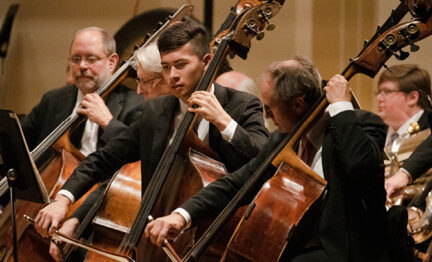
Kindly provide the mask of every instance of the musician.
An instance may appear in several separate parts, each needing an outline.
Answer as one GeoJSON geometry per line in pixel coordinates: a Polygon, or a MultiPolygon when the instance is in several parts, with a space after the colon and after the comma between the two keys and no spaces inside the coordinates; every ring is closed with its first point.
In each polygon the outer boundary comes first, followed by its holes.
{"type": "MultiPolygon", "coordinates": [[[[137,94],[141,94],[146,101],[162,95],[165,95],[169,93],[169,86],[163,78],[159,52],[156,44],[152,43],[145,47],[135,51],[135,68],[137,72],[137,94]]],[[[86,216],[99,196],[105,191],[107,183],[103,183],[89,195],[80,207],[76,210],[72,216],[65,221],[59,229],[60,232],[71,237],[73,235],[79,225],[86,216]]],[[[60,253],[57,247],[54,243],[50,243],[50,253],[58,262],[60,259],[60,253]]],[[[74,260],[81,260],[83,256],[82,252],[74,254],[74,260]]]]}
{"type": "Polygon", "coordinates": [[[422,130],[429,128],[428,114],[431,108],[429,98],[431,94],[430,77],[429,73],[425,70],[413,64],[402,64],[393,66],[381,73],[378,83],[378,89],[376,97],[378,105],[378,114],[388,126],[386,141],[386,145],[391,144],[395,139],[408,132],[409,123],[417,122],[422,130]]]}
{"type": "Polygon", "coordinates": [[[89,156],[74,172],[63,188],[71,193],[74,198],[69,198],[64,195],[57,195],[55,201],[40,211],[36,218],[35,228],[44,236],[48,236],[48,228],[52,233],[64,218],[69,205],[87,191],[93,184],[110,176],[123,165],[129,162],[141,160],[142,188],[145,189],[163,153],[172,140],[186,111],[197,112],[202,118],[198,127],[198,137],[210,146],[213,150],[219,154],[221,160],[229,171],[236,170],[255,156],[261,149],[267,139],[268,135],[263,123],[262,107],[260,101],[255,97],[249,94],[227,88],[214,84],[209,92],[200,91],[194,92],[199,80],[206,70],[211,60],[207,34],[203,26],[191,21],[174,24],[169,28],[158,38],[158,47],[161,54],[161,60],[163,79],[169,83],[171,95],[153,99],[144,105],[142,117],[127,129],[123,131],[105,146],[89,156]]]}
{"type": "MultiPolygon", "coordinates": [[[[385,126],[379,118],[371,113],[363,111],[354,111],[350,101],[351,97],[347,82],[340,74],[331,78],[324,90],[330,104],[327,111],[329,119],[325,117],[310,130],[304,139],[309,140],[317,151],[310,166],[328,181],[328,187],[321,204],[321,212],[315,221],[317,228],[315,239],[310,239],[307,247],[295,250],[295,254],[289,253],[283,261],[386,261],[384,251],[386,219],[384,184],[381,154],[385,139],[385,126]]],[[[242,168],[231,174],[210,184],[169,215],[158,219],[148,224],[145,230],[145,236],[150,238],[152,242],[160,246],[165,239],[173,239],[183,230],[198,222],[205,217],[220,212],[272,151],[286,134],[291,132],[308,109],[321,95],[320,78],[310,61],[304,58],[294,58],[272,64],[263,75],[260,88],[267,115],[272,118],[279,130],[274,132],[258,156],[242,168]]],[[[244,200],[245,204],[251,201],[261,185],[275,173],[276,169],[272,166],[267,168],[265,177],[256,188],[255,192],[244,200]]]]}
{"type": "Polygon", "coordinates": [[[103,28],[90,27],[79,30],[75,35],[70,48],[69,66],[75,84],[48,91],[41,100],[21,122],[22,127],[30,150],[34,149],[44,139],[64,120],[73,112],[86,115],[88,119],[80,132],[76,132],[71,138],[71,142],[85,155],[89,154],[105,144],[122,129],[133,122],[141,114],[142,99],[132,91],[123,86],[117,87],[108,97],[106,102],[98,95],[94,93],[104,82],[110,79],[116,67],[118,60],[115,41],[103,28]]]}
{"type": "Polygon", "coordinates": [[[387,194],[390,196],[396,195],[402,191],[409,183],[413,179],[417,178],[423,174],[429,169],[432,168],[432,136],[430,136],[425,140],[415,149],[410,157],[403,163],[401,169],[394,175],[402,178],[398,182],[391,185],[386,182],[386,186],[387,194]]]}
{"type": "MultiPolygon", "coordinates": [[[[408,133],[408,128],[411,123],[418,123],[420,130],[429,129],[429,119],[432,115],[430,109],[431,82],[429,73],[424,69],[412,64],[403,64],[391,67],[382,73],[379,79],[378,86],[378,92],[376,97],[378,104],[378,114],[389,127],[387,132],[386,145],[392,144],[394,140],[404,134],[408,133]]],[[[389,197],[401,191],[413,178],[406,169],[402,169],[393,176],[386,180],[385,185],[389,197]]]]}
{"type": "Polygon", "coordinates": [[[149,100],[162,95],[168,95],[170,92],[169,86],[163,78],[159,51],[156,44],[152,43],[146,47],[138,50],[135,53],[135,61],[137,73],[137,93],[143,95],[144,100],[149,100]]]}

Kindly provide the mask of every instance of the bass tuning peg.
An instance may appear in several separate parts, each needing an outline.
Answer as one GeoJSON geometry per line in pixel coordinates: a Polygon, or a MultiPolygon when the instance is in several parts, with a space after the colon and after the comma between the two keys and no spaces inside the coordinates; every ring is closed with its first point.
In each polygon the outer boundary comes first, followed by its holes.
{"type": "Polygon", "coordinates": [[[274,25],[276,24],[271,23],[267,25],[269,26],[266,27],[266,30],[270,31],[274,30],[276,26],[274,25]]]}
{"type": "Polygon", "coordinates": [[[264,32],[260,31],[262,32],[260,32],[256,35],[256,39],[258,40],[262,40],[263,39],[265,35],[264,32]]]}
{"type": "Polygon", "coordinates": [[[258,16],[268,24],[266,28],[266,30],[271,31],[275,29],[275,25],[276,24],[270,23],[269,18],[271,17],[272,13],[272,9],[270,8],[266,8],[261,10],[258,16]]]}
{"type": "Polygon", "coordinates": [[[405,60],[409,55],[409,53],[402,50],[401,51],[400,49],[399,54],[396,54],[394,51],[393,54],[396,58],[396,59],[401,60],[405,60]]]}
{"type": "Polygon", "coordinates": [[[417,45],[413,43],[410,45],[410,50],[411,52],[415,52],[419,50],[420,47],[417,45]]]}

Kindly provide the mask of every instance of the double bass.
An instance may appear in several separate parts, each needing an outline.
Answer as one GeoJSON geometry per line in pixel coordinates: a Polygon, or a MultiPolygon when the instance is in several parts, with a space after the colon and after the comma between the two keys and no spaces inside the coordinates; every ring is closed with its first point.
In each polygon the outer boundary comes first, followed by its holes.
{"type": "MultiPolygon", "coordinates": [[[[221,223],[212,225],[206,234],[205,240],[197,242],[197,247],[187,254],[183,261],[197,260],[200,256],[225,220],[229,217],[239,204],[241,199],[254,188],[269,165],[279,167],[277,174],[263,186],[262,190],[246,212],[242,221],[231,240],[224,256],[227,261],[277,261],[302,216],[319,196],[327,183],[311,171],[296,155],[293,149],[301,136],[326,107],[326,98],[321,98],[297,127],[294,134],[287,136],[275,150],[266,160],[221,215],[221,220],[216,222],[221,223]],[[270,197],[279,196],[281,192],[286,193],[286,188],[305,188],[305,184],[310,187],[301,192],[296,192],[286,199],[279,200],[270,197]],[[303,206],[301,210],[293,210],[286,206],[294,198],[298,198],[299,202],[291,206],[303,206]],[[251,241],[251,239],[260,239],[260,241],[251,241]]],[[[395,12],[388,21],[366,45],[357,58],[353,60],[342,74],[349,80],[354,74],[361,72],[373,77],[387,59],[403,47],[428,36],[430,32],[429,22],[423,23],[418,20],[393,27],[396,13],[399,18],[396,23],[405,15],[407,9],[403,12],[395,12]]]]}
{"type": "MultiPolygon", "coordinates": [[[[37,166],[50,198],[56,195],[59,190],[84,157],[70,142],[70,135],[74,133],[79,125],[86,120],[86,116],[72,113],[53,130],[31,153],[31,155],[37,166]]],[[[48,241],[42,239],[28,222],[23,219],[23,215],[35,216],[42,207],[42,204],[29,203],[22,201],[17,201],[17,223],[19,244],[19,249],[26,250],[37,250],[37,252],[27,252],[20,258],[24,261],[36,260],[50,260],[48,252],[48,241]]],[[[95,93],[99,95],[104,99],[133,71],[134,57],[131,57],[128,61],[123,64],[95,93]]],[[[0,261],[9,261],[12,250],[11,242],[12,236],[10,221],[8,213],[9,208],[8,206],[0,219],[0,261]]],[[[73,204],[67,215],[72,214],[85,198],[85,197],[73,204]]]]}
{"type": "MultiPolygon", "coordinates": [[[[238,259],[240,254],[243,259],[251,259],[255,261],[277,261],[294,234],[299,232],[295,230],[304,214],[323,191],[326,183],[309,174],[310,168],[303,168],[299,166],[299,162],[303,162],[294,154],[293,146],[305,132],[312,122],[327,106],[326,98],[322,97],[317,103],[312,112],[308,114],[288,140],[284,147],[271,161],[272,165],[279,168],[276,174],[269,180],[265,184],[255,198],[250,206],[250,212],[246,212],[242,220],[239,224],[225,252],[224,257],[227,261],[233,261],[234,257],[238,259]],[[286,192],[283,187],[290,185],[296,189],[304,186],[305,190],[286,192]],[[256,244],[245,243],[246,239],[253,237],[263,239],[256,244]],[[283,197],[275,198],[274,195],[283,192],[291,196],[287,199],[295,202],[288,202],[283,197]],[[272,217],[268,217],[270,207],[278,207],[271,210],[272,217]],[[267,230],[253,230],[264,226],[267,230]],[[307,180],[306,183],[299,183],[300,180],[307,180]],[[264,252],[269,249],[276,252],[264,252]],[[303,208],[298,209],[299,205],[303,208]],[[308,191],[312,188],[312,192],[308,191]]],[[[396,52],[407,45],[412,45],[416,42],[432,34],[432,18],[428,17],[415,20],[397,25],[387,30],[377,37],[365,47],[357,58],[353,60],[341,74],[348,80],[358,73],[363,73],[373,77],[390,57],[395,54],[397,58],[402,59],[407,57],[396,54],[396,52]]]]}
{"type": "MultiPolygon", "coordinates": [[[[133,224],[127,232],[117,250],[118,254],[127,254],[139,261],[162,261],[167,259],[166,255],[150,243],[147,239],[143,239],[142,235],[149,215],[156,217],[169,212],[188,198],[202,187],[205,180],[194,168],[194,163],[188,161],[190,157],[198,155],[201,161],[206,156],[217,157],[213,151],[196,137],[193,127],[196,115],[188,112],[180,125],[172,142],[165,151],[145,191],[140,205],[140,209],[133,224]]],[[[236,17],[233,21],[234,26],[228,30],[227,38],[223,38],[219,44],[213,58],[198,85],[197,90],[207,90],[213,81],[215,73],[218,69],[221,62],[230,51],[239,53],[242,57],[246,57],[247,52],[250,47],[249,40],[261,31],[265,29],[268,19],[277,13],[282,5],[277,1],[271,1],[263,4],[258,1],[259,5],[255,7],[246,6],[236,17]]],[[[193,236],[193,230],[190,235],[188,240],[178,239],[175,244],[175,248],[182,250],[189,245],[193,236]]]]}

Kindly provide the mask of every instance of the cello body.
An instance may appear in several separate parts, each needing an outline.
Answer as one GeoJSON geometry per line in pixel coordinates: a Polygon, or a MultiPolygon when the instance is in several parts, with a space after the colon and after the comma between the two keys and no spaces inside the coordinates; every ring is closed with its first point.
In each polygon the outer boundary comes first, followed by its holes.
{"type": "Polygon", "coordinates": [[[291,150],[290,153],[291,157],[285,162],[281,163],[275,175],[264,184],[249,207],[236,229],[225,251],[222,261],[278,261],[284,250],[294,233],[296,227],[302,218],[312,205],[320,196],[323,192],[326,186],[327,182],[315,173],[291,150]],[[252,239],[267,239],[266,244],[262,245],[261,241],[249,241],[252,239]]]}
{"type": "MultiPolygon", "coordinates": [[[[216,157],[215,153],[212,153],[210,149],[200,141],[193,131],[190,129],[179,152],[176,156],[171,169],[154,206],[151,213],[152,217],[161,217],[169,214],[176,208],[182,204],[207,184],[226,174],[226,171],[222,164],[206,157],[203,154],[216,157]],[[194,162],[191,157],[192,149],[201,153],[200,162],[194,162]],[[206,168],[201,173],[200,167],[211,167],[211,169],[206,168]],[[212,169],[217,173],[208,172],[212,169]]],[[[150,239],[142,237],[136,249],[136,261],[142,262],[159,261],[170,261],[168,256],[164,252],[164,251],[151,243],[150,239]]],[[[187,251],[193,244],[195,236],[195,229],[191,229],[180,235],[172,245],[175,250],[187,251]]]]}
{"type": "MultiPolygon", "coordinates": [[[[105,199],[93,222],[95,231],[92,246],[118,254],[136,258],[136,261],[168,261],[167,255],[145,238],[140,242],[138,249],[131,248],[125,243],[130,234],[135,234],[132,228],[138,212],[141,198],[141,182],[140,161],[122,167],[110,183],[105,195],[105,199]]],[[[162,190],[154,210],[153,216],[159,216],[167,214],[180,205],[204,186],[225,175],[226,170],[223,164],[205,155],[185,146],[174,162],[174,171],[162,190]]],[[[174,246],[176,250],[184,250],[193,243],[195,230],[190,230],[175,242],[174,246]]],[[[200,141],[195,134],[191,134],[192,138],[192,148],[199,148],[203,151],[210,153],[209,148],[200,141]]],[[[89,251],[85,261],[110,261],[107,257],[89,251]]]]}
{"type": "MultiPolygon", "coordinates": [[[[123,166],[114,176],[108,185],[104,195],[104,199],[93,221],[94,233],[92,242],[92,246],[115,253],[123,237],[129,231],[130,227],[134,220],[138,211],[141,198],[141,162],[137,161],[123,166]]],[[[86,261],[109,261],[109,259],[92,251],[87,253],[86,261]]],[[[131,256],[131,254],[125,254],[131,256]]]]}

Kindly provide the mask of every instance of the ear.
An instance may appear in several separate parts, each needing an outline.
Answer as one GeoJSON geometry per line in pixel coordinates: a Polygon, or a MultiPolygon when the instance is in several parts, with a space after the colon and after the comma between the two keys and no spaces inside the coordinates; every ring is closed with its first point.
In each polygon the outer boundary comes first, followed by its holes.
{"type": "Polygon", "coordinates": [[[203,59],[202,60],[204,64],[204,71],[206,71],[213,57],[212,55],[208,53],[209,54],[204,55],[203,59]]]}
{"type": "Polygon", "coordinates": [[[406,95],[407,98],[407,102],[408,106],[414,106],[418,105],[419,100],[420,96],[419,91],[412,91],[406,95]]]}
{"type": "Polygon", "coordinates": [[[301,96],[296,96],[292,101],[291,106],[292,112],[294,112],[296,116],[302,116],[304,113],[306,109],[306,104],[303,97],[301,96]]]}
{"type": "Polygon", "coordinates": [[[117,53],[114,53],[112,54],[108,57],[109,61],[109,68],[111,72],[112,73],[113,73],[116,67],[119,60],[119,57],[117,53]]]}

